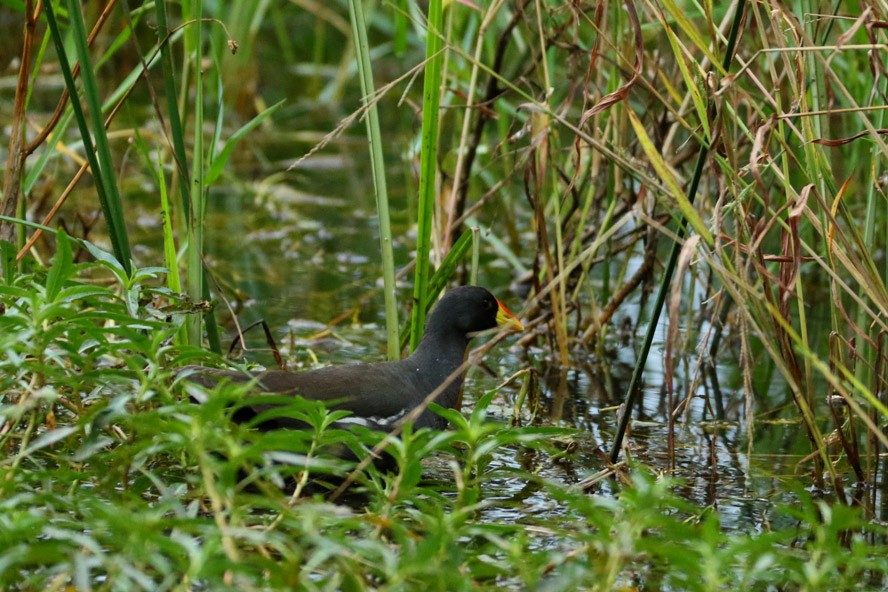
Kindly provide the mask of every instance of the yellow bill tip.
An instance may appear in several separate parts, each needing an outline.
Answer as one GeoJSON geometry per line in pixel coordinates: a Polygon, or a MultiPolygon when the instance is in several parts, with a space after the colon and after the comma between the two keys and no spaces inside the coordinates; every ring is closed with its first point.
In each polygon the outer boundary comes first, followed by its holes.
{"type": "Polygon", "coordinates": [[[511,328],[517,331],[523,331],[524,327],[520,320],[500,301],[497,298],[497,302],[499,307],[496,317],[496,321],[498,326],[511,328]]]}

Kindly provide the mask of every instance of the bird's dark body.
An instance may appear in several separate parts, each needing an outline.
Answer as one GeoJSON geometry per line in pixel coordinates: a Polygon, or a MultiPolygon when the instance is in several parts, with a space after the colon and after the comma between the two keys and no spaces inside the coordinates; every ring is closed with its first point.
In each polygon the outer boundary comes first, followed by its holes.
{"type": "MultiPolygon", "coordinates": [[[[386,429],[440,386],[463,363],[466,345],[458,356],[439,356],[435,361],[435,372],[431,375],[421,372],[422,365],[415,355],[401,361],[327,367],[305,372],[270,371],[254,373],[211,369],[193,366],[182,369],[191,372],[187,379],[210,388],[223,379],[235,382],[246,382],[256,379],[256,391],[261,392],[297,396],[329,403],[331,408],[350,411],[354,418],[363,418],[361,424],[376,429],[386,429]]],[[[451,408],[455,406],[462,388],[463,376],[461,372],[455,376],[434,400],[438,405],[451,408]]],[[[444,419],[427,409],[413,422],[416,428],[426,427],[443,429],[444,419]]],[[[268,409],[268,404],[256,404],[242,409],[234,418],[239,421],[245,421],[268,409]]],[[[271,428],[303,428],[301,424],[283,418],[271,419],[262,427],[271,428]]],[[[352,418],[345,418],[341,427],[347,426],[352,418]]]]}
{"type": "MultiPolygon", "coordinates": [[[[471,337],[474,333],[496,327],[501,321],[499,302],[486,289],[468,286],[450,290],[436,306],[428,320],[422,341],[412,355],[401,361],[335,366],[304,372],[267,371],[253,374],[245,371],[212,369],[195,366],[185,367],[180,375],[209,388],[224,379],[236,382],[256,381],[256,390],[260,392],[297,396],[328,403],[332,408],[350,411],[351,415],[338,422],[338,428],[358,424],[374,429],[387,431],[436,390],[441,389],[434,402],[443,407],[454,408],[459,401],[465,372],[463,366],[471,337]]],[[[427,408],[414,421],[414,427],[445,428],[445,420],[427,408]]],[[[268,409],[269,404],[256,404],[243,406],[235,416],[235,421],[246,421],[268,409]]],[[[288,418],[276,418],[262,424],[261,429],[301,429],[304,425],[288,418]]]]}

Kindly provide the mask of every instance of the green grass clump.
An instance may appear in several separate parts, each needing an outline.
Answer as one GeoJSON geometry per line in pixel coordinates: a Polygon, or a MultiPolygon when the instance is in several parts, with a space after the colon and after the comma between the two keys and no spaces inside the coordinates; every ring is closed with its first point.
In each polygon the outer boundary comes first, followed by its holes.
{"type": "Polygon", "coordinates": [[[174,347],[174,338],[189,311],[162,284],[159,270],[137,269],[130,275],[107,253],[95,264],[73,264],[68,239],[59,234],[59,253],[47,273],[19,275],[0,286],[0,348],[2,446],[5,452],[0,469],[0,586],[13,591],[73,586],[79,589],[301,589],[402,590],[426,587],[436,590],[493,589],[607,590],[634,585],[687,590],[755,590],[770,585],[815,590],[864,590],[886,583],[885,529],[866,520],[857,509],[814,501],[802,493],[803,504],[786,511],[793,526],[750,533],[722,531],[717,512],[692,505],[675,495],[673,481],[648,475],[642,467],[616,497],[601,496],[491,461],[531,450],[548,458],[550,439],[571,434],[560,428],[507,426],[490,419],[487,412],[498,392],[481,397],[470,415],[440,409],[453,427],[448,432],[407,431],[388,447],[398,470],[384,474],[369,466],[343,498],[324,500],[355,464],[324,452],[345,444],[361,455],[379,440],[379,434],[342,432],[329,427],[338,414],[313,403],[291,399],[285,412],[312,426],[305,431],[261,433],[229,421],[246,392],[243,386],[223,385],[209,392],[186,384],[175,372],[181,364],[215,361],[199,349],[174,347]],[[558,506],[559,510],[537,517],[497,497],[495,483],[504,479],[525,481],[558,506]],[[436,481],[424,479],[423,458],[449,459],[451,475],[436,481]],[[494,518],[486,511],[512,506],[522,518],[494,518]]]}

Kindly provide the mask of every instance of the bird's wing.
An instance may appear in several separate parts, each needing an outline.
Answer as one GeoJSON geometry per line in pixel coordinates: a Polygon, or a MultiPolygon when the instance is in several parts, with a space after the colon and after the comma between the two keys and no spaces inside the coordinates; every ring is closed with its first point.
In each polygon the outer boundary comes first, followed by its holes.
{"type": "Polygon", "coordinates": [[[411,407],[424,397],[420,387],[400,370],[397,363],[388,363],[333,366],[303,373],[267,372],[260,375],[259,380],[260,387],[263,391],[285,393],[325,402],[336,408],[350,411],[356,415],[367,417],[387,417],[400,413],[405,407],[411,407]]]}
{"type": "MultiPolygon", "coordinates": [[[[421,381],[399,367],[403,362],[386,363],[333,366],[305,372],[270,371],[255,373],[237,370],[220,370],[193,366],[184,368],[179,375],[187,374],[187,379],[208,388],[214,387],[223,380],[239,383],[257,380],[257,391],[265,393],[302,396],[307,399],[325,402],[334,408],[350,411],[356,416],[385,420],[389,418],[403,415],[403,411],[414,406],[425,398],[421,381]]],[[[257,414],[270,408],[268,404],[257,403],[246,406],[253,409],[257,414]]]]}

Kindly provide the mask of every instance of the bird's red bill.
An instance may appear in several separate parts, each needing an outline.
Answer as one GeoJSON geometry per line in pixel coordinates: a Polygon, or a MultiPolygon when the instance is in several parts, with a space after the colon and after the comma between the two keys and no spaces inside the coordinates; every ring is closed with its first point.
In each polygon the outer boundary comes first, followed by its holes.
{"type": "Polygon", "coordinates": [[[520,320],[500,301],[496,298],[499,308],[496,317],[497,324],[500,326],[508,326],[522,332],[524,327],[520,320]]]}

